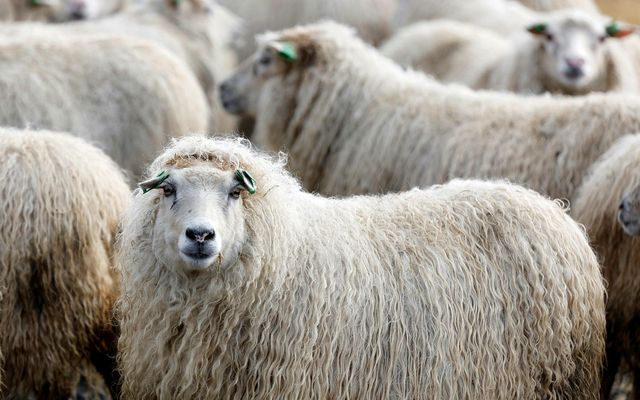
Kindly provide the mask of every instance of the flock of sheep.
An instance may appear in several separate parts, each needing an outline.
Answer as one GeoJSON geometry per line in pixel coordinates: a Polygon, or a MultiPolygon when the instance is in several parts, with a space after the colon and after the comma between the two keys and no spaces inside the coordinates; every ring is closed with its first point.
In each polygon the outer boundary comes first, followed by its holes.
{"type": "Polygon", "coordinates": [[[602,14],[590,0],[0,0],[0,141],[0,399],[458,399],[640,399],[640,215],[640,38],[635,27],[602,14]]]}

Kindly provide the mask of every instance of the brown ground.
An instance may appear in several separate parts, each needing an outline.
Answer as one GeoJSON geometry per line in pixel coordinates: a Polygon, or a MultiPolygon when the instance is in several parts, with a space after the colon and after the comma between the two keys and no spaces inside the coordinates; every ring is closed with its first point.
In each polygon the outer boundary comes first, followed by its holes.
{"type": "Polygon", "coordinates": [[[640,0],[596,0],[603,13],[613,16],[617,19],[637,24],[640,24],[640,0]]]}

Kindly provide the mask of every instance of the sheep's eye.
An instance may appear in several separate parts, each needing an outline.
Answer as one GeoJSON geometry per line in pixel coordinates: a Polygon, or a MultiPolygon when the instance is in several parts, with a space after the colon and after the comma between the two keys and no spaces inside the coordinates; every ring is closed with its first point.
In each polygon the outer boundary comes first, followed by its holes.
{"type": "Polygon", "coordinates": [[[238,187],[236,187],[229,193],[229,197],[233,199],[237,199],[240,197],[241,189],[238,187]]]}
{"type": "Polygon", "coordinates": [[[175,188],[169,185],[165,185],[163,188],[163,192],[166,197],[169,197],[175,194],[175,188]]]}
{"type": "Polygon", "coordinates": [[[547,33],[546,35],[545,33],[545,36],[548,42],[549,41],[553,41],[554,37],[552,34],[547,33]]]}
{"type": "Polygon", "coordinates": [[[598,41],[601,43],[605,41],[607,37],[606,35],[603,35],[598,37],[598,41]]]}
{"type": "Polygon", "coordinates": [[[258,61],[259,64],[265,66],[271,63],[271,57],[268,55],[264,55],[260,57],[258,61]]]}

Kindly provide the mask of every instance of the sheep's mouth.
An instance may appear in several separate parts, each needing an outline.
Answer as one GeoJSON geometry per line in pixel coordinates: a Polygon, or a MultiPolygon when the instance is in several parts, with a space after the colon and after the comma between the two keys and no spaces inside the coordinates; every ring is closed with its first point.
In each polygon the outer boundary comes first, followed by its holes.
{"type": "Polygon", "coordinates": [[[209,251],[198,250],[193,252],[187,251],[182,251],[181,253],[185,256],[192,259],[197,260],[205,260],[211,258],[214,256],[213,252],[209,251]]]}
{"type": "Polygon", "coordinates": [[[215,259],[218,253],[212,250],[206,249],[189,249],[180,251],[180,256],[186,265],[188,269],[202,270],[206,269],[211,266],[215,259]]]}

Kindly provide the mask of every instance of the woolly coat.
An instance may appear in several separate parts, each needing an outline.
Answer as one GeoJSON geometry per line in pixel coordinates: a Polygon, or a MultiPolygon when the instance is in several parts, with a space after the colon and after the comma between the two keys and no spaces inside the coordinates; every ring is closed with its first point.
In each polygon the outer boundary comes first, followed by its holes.
{"type": "Polygon", "coordinates": [[[202,91],[193,76],[180,61],[167,52],[149,42],[120,37],[79,37],[62,35],[49,38],[50,31],[31,26],[31,31],[24,30],[17,38],[0,40],[0,125],[22,128],[28,127],[69,132],[94,143],[134,176],[140,176],[144,164],[149,162],[169,137],[206,129],[207,104],[202,91]]]}
{"type": "Polygon", "coordinates": [[[298,183],[276,162],[234,141],[187,138],[174,142],[150,167],[149,174],[205,163],[214,171],[243,168],[256,178],[258,193],[241,195],[247,237],[237,261],[228,268],[186,273],[156,258],[151,247],[160,190],[137,195],[125,216],[118,257],[122,270],[120,363],[124,378],[124,395],[129,398],[351,398],[596,399],[604,339],[604,290],[598,265],[582,229],[567,216],[561,206],[525,189],[500,182],[458,181],[430,189],[380,196],[329,199],[301,191],[298,183]]]}
{"type": "Polygon", "coordinates": [[[253,138],[259,145],[272,150],[284,149],[289,152],[291,169],[309,190],[331,195],[382,193],[446,182],[454,178],[505,178],[556,198],[571,198],[587,169],[615,140],[625,134],[640,131],[640,99],[630,95],[597,94],[572,98],[547,96],[529,97],[490,92],[476,92],[457,86],[441,84],[419,73],[404,70],[355,37],[349,29],[334,23],[321,23],[279,32],[264,39],[295,42],[305,62],[295,63],[283,74],[268,78],[259,94],[256,119],[256,127],[253,138]]]}
{"type": "Polygon", "coordinates": [[[2,128],[0,132],[0,268],[0,350],[4,357],[0,362],[3,388],[0,392],[3,398],[69,398],[79,381],[81,371],[90,365],[93,357],[108,351],[115,334],[112,324],[112,307],[118,292],[119,276],[113,268],[113,246],[120,215],[129,201],[129,189],[119,167],[101,151],[82,140],[68,135],[42,131],[24,131],[2,128]]]}

